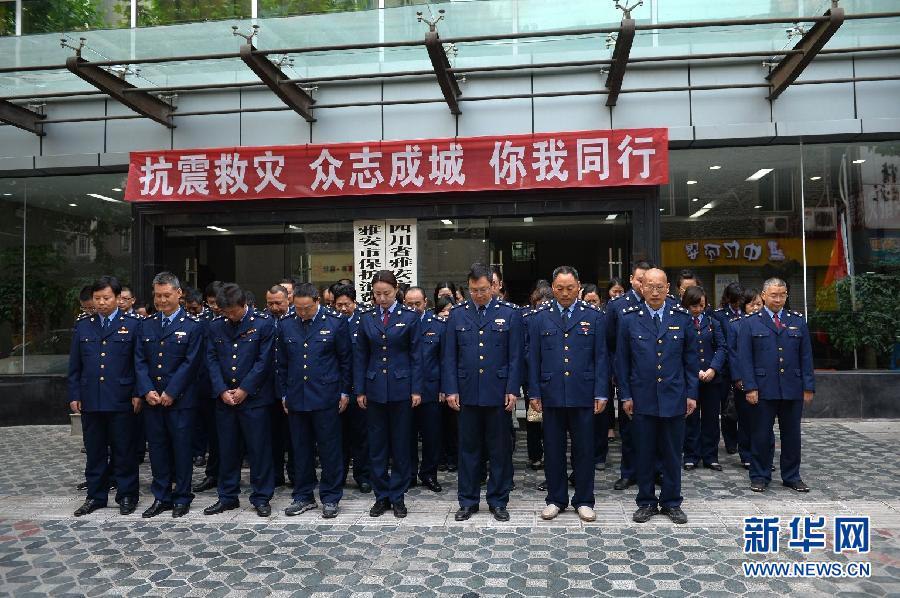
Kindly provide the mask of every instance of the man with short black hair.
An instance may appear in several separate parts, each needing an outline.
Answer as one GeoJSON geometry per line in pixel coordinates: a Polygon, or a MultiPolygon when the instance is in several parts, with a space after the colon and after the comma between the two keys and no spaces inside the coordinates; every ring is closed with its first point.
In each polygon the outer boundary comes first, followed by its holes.
{"type": "Polygon", "coordinates": [[[141,516],[149,519],[171,509],[175,518],[187,515],[194,496],[191,492],[192,458],[192,440],[195,423],[197,398],[196,394],[197,368],[203,357],[203,329],[196,317],[187,313],[180,305],[182,291],[179,279],[170,272],[161,272],[153,278],[153,297],[157,314],[141,322],[140,337],[136,347],[135,366],[137,381],[137,394],[145,399],[144,421],[150,448],[150,460],[153,480],[150,486],[156,500],[141,516]]]}
{"type": "MultiPolygon", "coordinates": [[[[342,486],[345,486],[352,458],[352,475],[360,491],[365,494],[372,491],[370,480],[370,467],[368,447],[368,430],[366,417],[367,411],[359,407],[355,400],[351,400],[347,408],[341,413],[342,429],[343,477],[342,486]]],[[[335,300],[334,307],[348,322],[348,332],[350,336],[351,348],[356,345],[360,320],[360,309],[356,299],[356,291],[352,283],[344,284],[339,282],[331,287],[335,300]]],[[[351,398],[356,396],[355,387],[351,392],[351,398]]]]}
{"type": "MultiPolygon", "coordinates": [[[[609,301],[607,305],[607,345],[610,362],[614,363],[616,352],[616,348],[619,321],[624,311],[629,308],[639,304],[643,301],[642,290],[642,285],[645,273],[653,267],[648,261],[640,260],[633,264],[632,270],[629,280],[631,288],[628,292],[609,301]]],[[[634,448],[630,429],[631,419],[623,412],[620,399],[618,413],[618,418],[621,450],[620,477],[614,484],[614,490],[623,490],[635,485],[634,448]]]]}
{"type": "Polygon", "coordinates": [[[123,284],[121,293],[118,302],[118,306],[122,313],[129,314],[133,313],[133,309],[136,299],[130,287],[123,284]]]}
{"type": "Polygon", "coordinates": [[[92,305],[97,314],[79,320],[75,326],[70,351],[68,374],[69,405],[72,411],[81,414],[86,458],[85,476],[88,484],[86,501],[73,513],[76,517],[86,515],[107,505],[109,487],[108,460],[112,450],[112,468],[117,484],[116,500],[123,515],[131,514],[136,509],[138,498],[138,466],[134,449],[134,414],[140,410],[140,400],[134,398],[134,354],[141,320],[119,311],[118,302],[121,286],[114,276],[102,276],[92,286],[92,305]]]}
{"type": "Polygon", "coordinates": [[[220,451],[219,460],[218,501],[204,510],[204,514],[212,515],[239,507],[241,457],[239,439],[243,437],[250,463],[251,503],[260,517],[268,517],[271,513],[270,501],[274,492],[274,479],[271,448],[271,404],[275,401],[273,364],[276,328],[271,316],[248,308],[246,292],[236,284],[229,283],[222,286],[215,299],[217,307],[223,314],[212,321],[209,328],[206,355],[213,393],[218,397],[216,404],[216,420],[220,451]]]}
{"type": "Polygon", "coordinates": [[[677,286],[679,298],[683,296],[687,288],[694,286],[700,286],[700,281],[692,269],[682,269],[679,273],[676,286],[677,286]]]}
{"type": "Polygon", "coordinates": [[[454,516],[458,522],[466,520],[479,510],[481,468],[485,451],[490,463],[490,474],[487,484],[487,502],[491,512],[498,521],[509,521],[507,506],[513,477],[510,414],[514,408],[521,385],[524,339],[522,316],[516,307],[494,296],[492,288],[493,272],[487,265],[475,263],[469,272],[468,283],[472,299],[453,307],[446,326],[444,355],[442,359],[442,384],[449,406],[459,412],[459,509],[454,516]]]}
{"type": "Polygon", "coordinates": [[[313,494],[316,484],[314,457],[317,448],[322,469],[319,491],[323,506],[322,517],[326,519],[337,517],[338,504],[342,496],[341,482],[343,478],[341,447],[341,426],[339,415],[349,405],[352,351],[347,321],[342,316],[321,306],[318,291],[312,283],[302,283],[294,289],[295,314],[281,321],[277,346],[276,368],[278,389],[284,411],[289,417],[294,469],[293,503],[284,511],[287,516],[299,515],[317,506],[313,494]]]}

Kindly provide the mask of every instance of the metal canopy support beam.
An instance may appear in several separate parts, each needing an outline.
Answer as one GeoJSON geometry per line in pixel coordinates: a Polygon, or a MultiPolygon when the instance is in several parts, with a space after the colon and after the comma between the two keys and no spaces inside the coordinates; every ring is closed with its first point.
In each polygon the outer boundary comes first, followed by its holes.
{"type": "Polygon", "coordinates": [[[265,55],[257,53],[253,45],[248,43],[241,46],[240,51],[240,56],[243,61],[259,78],[268,88],[280,98],[283,103],[309,122],[316,122],[312,112],[312,105],[316,102],[308,93],[296,84],[287,82],[291,78],[283,73],[280,67],[271,62],[265,55]]]}
{"type": "Polygon", "coordinates": [[[612,56],[612,61],[605,85],[609,92],[605,106],[615,106],[621,89],[635,34],[635,21],[630,18],[623,18],[612,56]]]}
{"type": "Polygon", "coordinates": [[[8,124],[22,129],[40,136],[45,136],[41,122],[46,116],[5,100],[0,100],[0,122],[8,124]]]}
{"type": "Polygon", "coordinates": [[[767,77],[771,87],[769,99],[773,100],[780,96],[798,77],[844,22],[845,16],[843,8],[835,6],[824,13],[828,20],[816,22],[794,47],[800,53],[790,54],[782,59],[767,77]]]}
{"type": "Polygon", "coordinates": [[[458,100],[461,95],[461,91],[454,75],[450,72],[451,64],[442,43],[436,30],[432,30],[426,33],[425,45],[441,90],[445,100],[452,114],[457,115],[462,114],[458,100]]]}
{"type": "Polygon", "coordinates": [[[76,55],[68,57],[65,64],[68,70],[91,85],[134,111],[171,129],[175,127],[171,117],[175,107],[146,92],[138,93],[124,93],[128,89],[136,87],[123,79],[91,63],[76,55]]]}

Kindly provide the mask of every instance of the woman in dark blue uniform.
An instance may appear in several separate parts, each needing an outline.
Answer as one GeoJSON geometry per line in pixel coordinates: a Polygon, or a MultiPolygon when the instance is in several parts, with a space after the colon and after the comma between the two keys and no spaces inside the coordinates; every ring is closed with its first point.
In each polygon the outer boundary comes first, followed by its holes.
{"type": "Polygon", "coordinates": [[[382,270],[375,274],[372,281],[373,308],[361,313],[357,339],[354,349],[354,386],[360,408],[367,410],[368,434],[372,485],[376,499],[369,515],[376,518],[392,508],[395,517],[401,518],[407,515],[404,497],[411,480],[411,459],[412,409],[421,403],[422,379],[419,327],[419,313],[397,302],[397,281],[392,271],[382,270]],[[392,469],[388,473],[388,461],[392,469]]]}
{"type": "Polygon", "coordinates": [[[693,321],[693,333],[696,337],[697,354],[700,367],[699,374],[699,409],[687,417],[684,445],[684,470],[694,469],[702,458],[704,467],[719,471],[723,470],[718,461],[720,398],[722,391],[723,378],[721,374],[727,357],[727,349],[725,337],[719,321],[711,316],[707,310],[707,301],[706,294],[702,287],[694,286],[686,289],[682,297],[682,306],[689,311],[693,321]]]}

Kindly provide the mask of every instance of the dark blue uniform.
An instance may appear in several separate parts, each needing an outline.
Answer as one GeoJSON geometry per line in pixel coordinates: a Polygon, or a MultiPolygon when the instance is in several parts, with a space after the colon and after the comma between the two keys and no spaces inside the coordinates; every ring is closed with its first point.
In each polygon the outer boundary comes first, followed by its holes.
{"type": "Polygon", "coordinates": [[[354,347],[354,363],[353,370],[355,393],[367,396],[368,435],[371,475],[370,481],[378,501],[402,502],[411,480],[410,450],[412,430],[412,394],[422,395],[423,384],[418,313],[396,302],[389,310],[388,322],[384,324],[384,312],[380,306],[361,313],[357,341],[354,347]],[[387,470],[391,460],[390,476],[387,470]]]}
{"type": "MultiPolygon", "coordinates": [[[[358,406],[355,389],[351,389],[349,406],[341,415],[342,427],[343,475],[342,486],[345,485],[347,476],[350,470],[351,458],[353,478],[357,485],[370,484],[370,471],[368,447],[367,411],[358,406]]],[[[348,331],[351,343],[351,352],[357,341],[360,316],[359,306],[348,319],[348,331]]],[[[352,362],[351,364],[351,387],[352,385],[352,362]]]]}
{"type": "Polygon", "coordinates": [[[622,401],[633,400],[632,430],[636,457],[636,473],[639,490],[636,501],[639,507],[660,505],[667,508],[681,507],[681,461],[684,438],[684,425],[687,399],[696,399],[698,392],[698,377],[699,365],[696,349],[696,334],[688,311],[678,305],[664,305],[661,322],[656,323],[646,302],[623,310],[617,335],[616,374],[622,401]],[[658,500],[654,488],[655,472],[659,466],[662,474],[662,487],[658,500]],[[657,465],[657,452],[662,461],[657,465]]]}
{"type": "Polygon", "coordinates": [[[198,319],[180,308],[163,324],[163,314],[159,312],[141,322],[136,350],[135,363],[137,395],[144,398],[149,392],[165,393],[173,399],[171,407],[144,405],[144,423],[150,450],[150,461],[153,478],[151,489],[156,500],[166,504],[189,505],[194,496],[191,492],[192,462],[192,440],[196,419],[198,401],[197,392],[198,372],[206,369],[199,365],[203,361],[204,331],[198,319]]]}
{"type": "Polygon", "coordinates": [[[708,382],[699,382],[699,392],[697,408],[686,420],[686,426],[684,448],[684,463],[695,465],[701,461],[707,466],[718,462],[719,422],[722,388],[725,383],[722,374],[727,358],[726,340],[719,321],[704,313],[692,318],[692,332],[695,337],[700,372],[712,369],[716,372],[714,378],[708,382]]]}
{"type": "MultiPolygon", "coordinates": [[[[271,441],[274,478],[276,488],[285,485],[285,466],[287,465],[288,479],[292,480],[293,472],[293,465],[292,458],[293,450],[290,438],[288,416],[284,411],[281,401],[276,401],[272,403],[270,412],[272,437],[271,441]],[[286,451],[288,455],[287,463],[285,459],[286,451]]],[[[276,334],[285,320],[294,316],[294,309],[292,305],[284,316],[276,316],[267,310],[264,312],[274,321],[276,328],[276,334]]]]}
{"type": "Polygon", "coordinates": [[[248,307],[242,320],[235,324],[221,316],[214,318],[209,326],[206,353],[211,385],[216,397],[216,419],[220,453],[219,499],[225,506],[238,503],[241,463],[240,439],[243,438],[250,462],[251,504],[258,506],[269,503],[274,491],[274,478],[271,447],[271,405],[276,400],[274,389],[274,349],[276,330],[273,320],[267,315],[248,307]],[[237,406],[225,404],[220,395],[227,390],[239,388],[247,392],[247,398],[237,406]]]}
{"type": "Polygon", "coordinates": [[[351,389],[351,371],[352,351],[347,320],[329,309],[320,307],[314,317],[305,321],[295,313],[280,321],[277,348],[276,370],[279,395],[288,409],[291,442],[293,446],[294,483],[293,501],[312,502],[316,481],[314,458],[317,446],[322,468],[322,477],[319,487],[320,498],[324,504],[337,504],[342,497],[343,464],[341,448],[341,423],[339,417],[339,403],[342,396],[348,399],[351,389]]]}
{"type": "Polygon", "coordinates": [[[545,466],[548,489],[547,504],[554,504],[564,510],[569,504],[566,470],[567,431],[571,437],[575,490],[571,505],[576,509],[581,506],[594,507],[594,400],[608,400],[609,368],[606,345],[606,323],[604,314],[597,308],[582,301],[577,301],[569,308],[564,308],[556,302],[541,307],[524,317],[529,341],[527,362],[529,398],[540,400],[542,405],[545,466]]]}
{"type": "MultiPolygon", "coordinates": [[[[731,455],[739,449],[739,434],[738,430],[739,424],[737,418],[726,411],[726,405],[733,381],[732,366],[732,361],[726,359],[721,377],[724,384],[717,388],[720,394],[721,412],[721,433],[727,452],[731,455]]],[[[727,343],[730,332],[729,322],[744,315],[741,310],[733,310],[730,306],[726,306],[711,310],[711,316],[720,324],[727,343]]],[[[737,404],[734,409],[737,410],[737,404]]]]}
{"type": "Polygon", "coordinates": [[[459,395],[459,503],[462,508],[478,507],[480,499],[481,470],[485,447],[490,463],[490,476],[487,487],[486,500],[491,508],[506,508],[513,475],[509,412],[505,411],[505,395],[510,394],[518,395],[522,382],[524,327],[521,314],[515,306],[494,297],[481,311],[471,300],[453,307],[445,329],[445,347],[442,365],[442,385],[446,395],[459,395]]]}
{"type": "Polygon", "coordinates": [[[445,320],[427,311],[421,318],[419,327],[420,343],[422,355],[423,388],[421,403],[413,412],[414,424],[412,439],[412,474],[414,478],[417,468],[419,480],[436,480],[439,454],[441,443],[441,417],[439,395],[441,391],[440,386],[442,342],[445,324],[445,320]],[[419,462],[418,441],[421,437],[422,456],[419,462]]]}
{"type": "Polygon", "coordinates": [[[764,308],[742,320],[739,331],[738,349],[740,360],[740,377],[746,392],[758,391],[759,403],[751,408],[758,411],[752,429],[750,479],[764,481],[767,485],[771,480],[771,467],[774,455],[771,437],[775,417],[779,422],[781,445],[780,465],[782,481],[788,483],[800,481],[801,441],[801,423],[804,391],[814,392],[815,388],[811,341],[806,322],[801,314],[783,309],[779,317],[781,325],[777,325],[767,309],[764,308]]]}
{"type": "Polygon", "coordinates": [[[112,460],[112,472],[117,484],[116,503],[126,499],[138,500],[138,467],[134,445],[134,413],[131,399],[135,396],[134,354],[141,320],[136,316],[124,314],[117,309],[107,318],[95,315],[81,319],[75,324],[70,351],[68,374],[68,400],[81,402],[83,437],[86,454],[85,477],[88,485],[87,497],[105,505],[108,500],[109,479],[108,464],[112,460]]]}
{"type": "MultiPolygon", "coordinates": [[[[644,300],[632,289],[607,303],[607,346],[610,359],[614,364],[616,350],[617,338],[619,323],[624,310],[639,304],[644,300]]],[[[619,389],[618,419],[621,449],[620,478],[627,480],[632,480],[636,478],[634,461],[635,455],[631,432],[631,419],[624,412],[621,407],[621,390],[619,389]]]]}

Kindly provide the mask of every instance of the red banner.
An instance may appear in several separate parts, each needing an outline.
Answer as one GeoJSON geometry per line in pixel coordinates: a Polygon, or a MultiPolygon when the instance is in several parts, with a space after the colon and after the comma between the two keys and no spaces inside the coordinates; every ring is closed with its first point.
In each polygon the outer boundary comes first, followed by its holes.
{"type": "Polygon", "coordinates": [[[125,197],[129,201],[209,201],[292,198],[457,191],[656,185],[668,183],[668,129],[655,128],[429,140],[391,141],[344,144],[222,148],[132,152],[125,197]]]}

